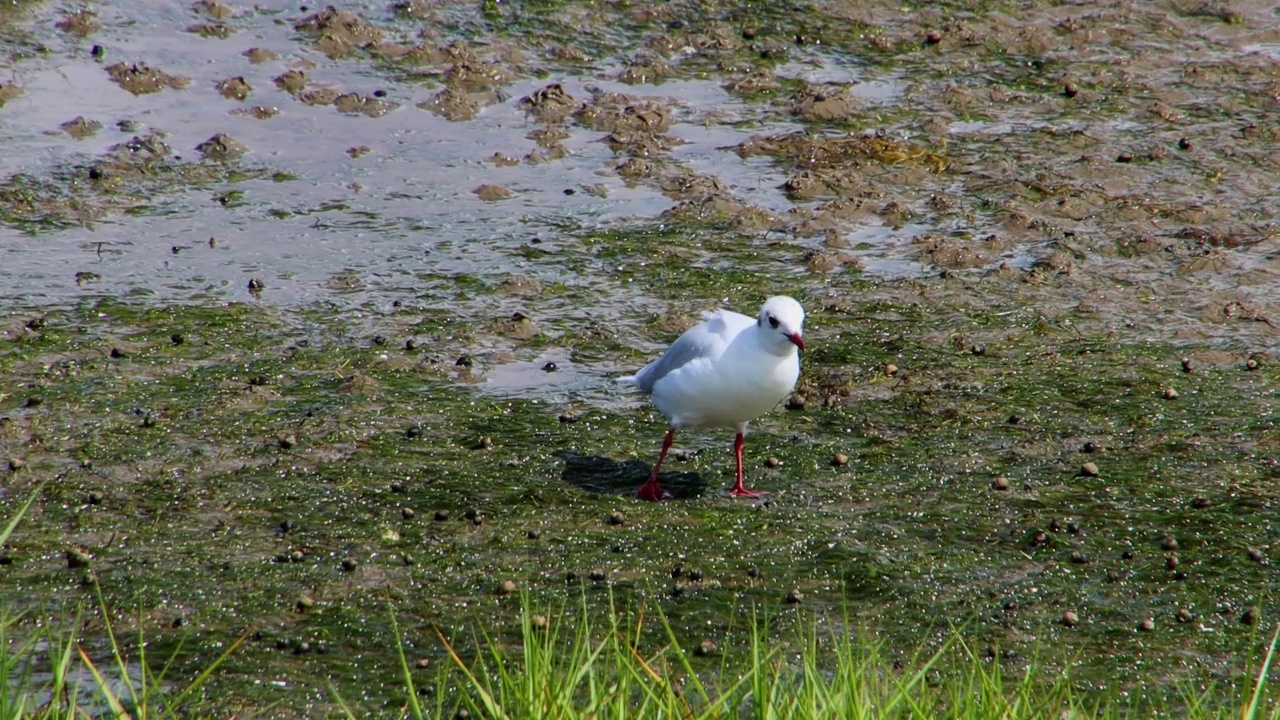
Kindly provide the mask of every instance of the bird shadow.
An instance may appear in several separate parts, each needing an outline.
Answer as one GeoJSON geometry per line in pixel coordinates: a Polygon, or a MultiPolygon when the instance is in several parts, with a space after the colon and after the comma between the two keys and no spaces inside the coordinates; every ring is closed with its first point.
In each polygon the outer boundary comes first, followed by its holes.
{"type": "MultiPolygon", "coordinates": [[[[561,474],[562,481],[590,493],[612,495],[634,496],[636,490],[648,479],[653,466],[638,460],[618,461],[599,456],[580,455],[567,450],[557,454],[566,462],[561,474]]],[[[707,482],[697,472],[664,472],[659,474],[659,483],[676,499],[692,498],[705,494],[707,482]]]]}

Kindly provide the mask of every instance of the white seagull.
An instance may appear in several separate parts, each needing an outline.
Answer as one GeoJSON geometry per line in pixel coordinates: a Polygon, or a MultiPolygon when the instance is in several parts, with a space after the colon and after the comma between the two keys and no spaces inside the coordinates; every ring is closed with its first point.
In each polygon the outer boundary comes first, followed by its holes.
{"type": "Polygon", "coordinates": [[[735,427],[736,482],[729,494],[754,498],[761,494],[743,487],[743,457],[744,435],[748,422],[772,409],[793,390],[801,371],[798,350],[803,350],[802,331],[805,314],[801,304],[787,296],[774,296],[764,303],[757,319],[724,309],[704,314],[704,322],[684,332],[663,355],[632,376],[620,378],[651,397],[653,404],[668,418],[670,426],[650,478],[635,494],[640,500],[659,501],[673,497],[658,485],[659,470],[672,444],[677,428],[696,426],[735,427]]]}

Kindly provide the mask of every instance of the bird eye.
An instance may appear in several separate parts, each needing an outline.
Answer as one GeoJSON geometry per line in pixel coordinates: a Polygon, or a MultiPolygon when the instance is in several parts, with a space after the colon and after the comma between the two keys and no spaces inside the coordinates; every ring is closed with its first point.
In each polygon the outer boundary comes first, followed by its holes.
{"type": "Polygon", "coordinates": [[[776,329],[779,327],[779,320],[775,316],[771,315],[766,318],[771,328],[776,329]]]}

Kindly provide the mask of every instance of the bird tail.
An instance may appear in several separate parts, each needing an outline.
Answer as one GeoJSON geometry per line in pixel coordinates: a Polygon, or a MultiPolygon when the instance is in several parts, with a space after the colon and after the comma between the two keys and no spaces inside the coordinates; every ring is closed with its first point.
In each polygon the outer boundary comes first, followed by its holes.
{"type": "Polygon", "coordinates": [[[630,375],[628,376],[620,376],[614,378],[614,382],[622,385],[633,386],[631,387],[639,386],[635,375],[630,375]]]}

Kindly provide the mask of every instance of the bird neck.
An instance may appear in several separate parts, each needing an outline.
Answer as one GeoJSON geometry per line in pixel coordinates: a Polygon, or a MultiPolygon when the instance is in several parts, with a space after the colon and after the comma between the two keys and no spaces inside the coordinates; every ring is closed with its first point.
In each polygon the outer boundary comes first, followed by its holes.
{"type": "Polygon", "coordinates": [[[764,351],[780,358],[786,358],[796,351],[795,345],[776,331],[758,325],[754,328],[755,332],[757,345],[764,351]]]}

